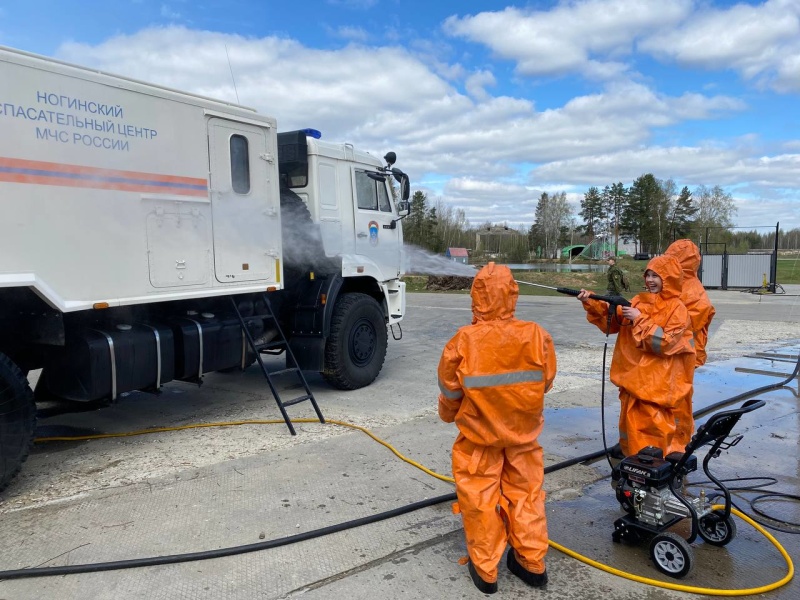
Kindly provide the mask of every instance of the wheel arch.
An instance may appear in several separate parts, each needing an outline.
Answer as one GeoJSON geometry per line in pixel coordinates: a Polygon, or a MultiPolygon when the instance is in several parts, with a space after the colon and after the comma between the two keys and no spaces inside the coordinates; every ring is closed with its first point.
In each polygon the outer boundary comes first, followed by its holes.
{"type": "Polygon", "coordinates": [[[388,319],[388,313],[386,299],[382,290],[377,281],[370,277],[349,277],[343,278],[343,284],[338,294],[355,293],[362,293],[371,297],[379,304],[384,314],[384,318],[388,319]]]}
{"type": "Polygon", "coordinates": [[[4,354],[24,372],[41,367],[41,353],[34,347],[43,345],[63,346],[65,338],[65,330],[63,313],[54,307],[33,288],[24,286],[20,287],[0,287],[0,353],[4,354]]]}

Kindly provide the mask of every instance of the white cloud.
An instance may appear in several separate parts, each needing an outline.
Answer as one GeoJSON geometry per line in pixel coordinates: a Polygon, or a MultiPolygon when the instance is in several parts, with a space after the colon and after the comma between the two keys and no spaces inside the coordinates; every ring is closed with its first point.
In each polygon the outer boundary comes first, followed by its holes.
{"type": "Polygon", "coordinates": [[[354,46],[332,51],[310,49],[292,40],[273,37],[259,39],[202,31],[193,31],[180,27],[149,28],[130,36],[116,36],[97,46],[74,43],[63,44],[58,52],[59,57],[69,61],[93,66],[180,89],[231,101],[236,99],[226,55],[227,47],[241,103],[257,107],[262,112],[277,117],[282,128],[315,126],[337,138],[360,128],[383,129],[377,119],[383,115],[409,114],[423,101],[437,101],[444,105],[459,102],[459,97],[449,85],[401,48],[361,48],[354,46]]]}
{"type": "Polygon", "coordinates": [[[683,66],[709,70],[733,69],[747,81],[782,92],[800,91],[800,3],[795,0],[770,0],[757,5],[742,3],[723,8],[714,8],[698,0],[577,0],[561,3],[549,10],[541,11],[509,7],[501,11],[486,12],[464,17],[452,16],[445,21],[444,29],[447,34],[482,44],[504,59],[515,61],[518,74],[526,76],[561,76],[578,73],[588,79],[607,80],[630,76],[634,58],[637,53],[650,54],[663,61],[673,61],[683,66]]]}
{"type": "Polygon", "coordinates": [[[773,226],[777,223],[781,223],[780,228],[785,231],[800,227],[800,201],[792,201],[786,198],[738,197],[735,192],[733,195],[734,203],[737,209],[737,220],[743,227],[773,226]]]}
{"type": "Polygon", "coordinates": [[[742,150],[709,146],[702,147],[646,147],[561,161],[556,161],[534,168],[530,174],[534,182],[545,181],[576,185],[608,180],[607,173],[615,173],[614,179],[629,182],[645,173],[654,173],[658,177],[679,179],[681,185],[720,185],[727,186],[748,184],[752,190],[791,187],[796,186],[797,174],[800,170],[800,154],[755,157],[742,150]]]}
{"type": "Polygon", "coordinates": [[[673,60],[682,65],[712,70],[730,68],[739,72],[745,79],[786,92],[800,90],[800,4],[795,0],[770,0],[759,5],[738,4],[726,9],[700,9],[680,26],[672,29],[663,29],[639,43],[639,49],[665,60],[673,60]]]}
{"type": "Polygon", "coordinates": [[[474,73],[467,78],[464,85],[466,90],[473,99],[485,101],[491,99],[485,88],[488,86],[492,86],[496,85],[496,80],[494,76],[491,72],[482,70],[474,73]]]}
{"type": "Polygon", "coordinates": [[[355,42],[366,42],[370,36],[368,32],[362,28],[353,26],[341,26],[333,32],[337,37],[355,42]]]}
{"type": "Polygon", "coordinates": [[[510,7],[498,12],[485,12],[472,16],[460,17],[452,16],[445,21],[444,30],[448,34],[484,44],[500,57],[516,61],[518,73],[525,75],[555,76],[578,72],[596,77],[601,75],[612,76],[625,69],[612,61],[608,66],[604,64],[611,58],[631,54],[635,40],[655,28],[669,28],[681,22],[690,12],[691,2],[686,0],[585,0],[563,3],[548,11],[527,10],[510,7]]]}

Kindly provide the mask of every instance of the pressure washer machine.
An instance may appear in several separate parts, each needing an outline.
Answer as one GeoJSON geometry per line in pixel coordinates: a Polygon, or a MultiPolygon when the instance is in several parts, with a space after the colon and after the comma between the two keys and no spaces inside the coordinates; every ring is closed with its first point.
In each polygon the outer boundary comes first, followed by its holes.
{"type": "Polygon", "coordinates": [[[613,542],[639,543],[649,539],[649,554],[656,568],[663,573],[674,578],[683,578],[692,572],[694,559],[691,546],[698,534],[706,542],[715,546],[725,546],[736,536],[736,526],[731,514],[731,495],[726,486],[709,471],[710,460],[719,456],[721,452],[735,446],[742,438],[741,434],[731,435],[731,431],[742,415],[764,406],[764,400],[753,399],[747,401],[738,409],[723,411],[712,415],[696,432],[683,453],[674,452],[665,457],[660,448],[646,447],[637,454],[624,458],[613,470],[612,476],[618,502],[627,514],[616,520],[612,536],[613,542]],[[685,476],[697,469],[696,451],[705,445],[710,445],[702,464],[705,475],[717,486],[711,498],[702,489],[697,497],[689,497],[685,491],[685,476]],[[667,530],[686,518],[692,520],[688,538],[667,530]]]}

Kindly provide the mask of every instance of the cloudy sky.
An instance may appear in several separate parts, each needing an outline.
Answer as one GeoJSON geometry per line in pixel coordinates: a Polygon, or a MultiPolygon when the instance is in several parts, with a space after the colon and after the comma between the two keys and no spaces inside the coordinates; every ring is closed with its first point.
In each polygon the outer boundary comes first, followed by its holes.
{"type": "Polygon", "coordinates": [[[459,0],[228,0],[0,1],[0,44],[193,92],[239,102],[277,118],[280,130],[315,127],[329,140],[350,142],[380,156],[392,149],[416,188],[464,210],[472,225],[490,222],[529,226],[540,193],[565,191],[575,205],[589,186],[632,181],[645,172],[689,187],[722,185],[736,199],[738,226],[800,226],[800,0],[589,0],[516,2],[459,0]]]}

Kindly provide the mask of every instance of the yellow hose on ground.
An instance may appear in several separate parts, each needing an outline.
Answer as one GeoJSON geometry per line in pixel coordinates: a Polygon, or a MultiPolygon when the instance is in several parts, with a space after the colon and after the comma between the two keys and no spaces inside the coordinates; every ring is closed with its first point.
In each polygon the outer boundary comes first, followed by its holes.
{"type": "MultiPolygon", "coordinates": [[[[720,596],[742,596],[766,593],[783,586],[793,578],[794,569],[792,560],[786,551],[774,537],[751,518],[732,507],[731,512],[752,526],[769,540],[784,558],[787,566],[787,573],[782,579],[771,584],[755,588],[735,589],[720,589],[689,586],[647,578],[620,570],[593,560],[550,540],[549,545],[553,548],[588,565],[617,576],[656,587],[696,594],[720,596]]],[[[125,437],[190,429],[246,425],[285,424],[283,420],[251,420],[209,423],[157,428],[112,434],[96,434],[80,436],[57,436],[37,438],[34,442],[41,443],[59,441],[80,441],[121,437],[125,437]]],[[[454,483],[454,478],[437,473],[406,457],[390,444],[375,435],[364,427],[343,421],[326,419],[326,423],[359,430],[388,449],[403,461],[442,481],[454,483]]],[[[320,423],[315,419],[291,419],[292,424],[312,423],[320,423]]],[[[714,509],[725,508],[721,505],[713,505],[714,509]]]]}

